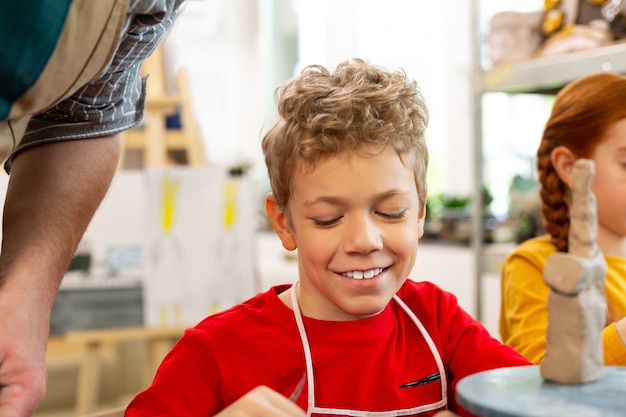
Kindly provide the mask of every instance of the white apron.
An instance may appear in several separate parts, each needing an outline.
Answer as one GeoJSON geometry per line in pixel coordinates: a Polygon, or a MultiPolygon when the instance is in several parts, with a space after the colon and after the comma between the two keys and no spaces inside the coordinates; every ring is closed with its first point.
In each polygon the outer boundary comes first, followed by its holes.
{"type": "Polygon", "coordinates": [[[307,416],[311,416],[316,414],[327,415],[335,415],[357,417],[389,417],[413,415],[429,411],[444,409],[447,405],[447,380],[444,366],[440,355],[432,339],[421,322],[417,317],[401,299],[395,294],[393,298],[403,310],[407,313],[419,330],[428,345],[439,370],[441,387],[441,400],[437,402],[408,409],[378,412],[319,407],[315,405],[314,378],[311,352],[309,343],[299,306],[296,294],[296,287],[300,282],[296,282],[292,288],[291,294],[291,298],[294,314],[304,350],[306,366],[308,399],[307,410],[307,416]]]}

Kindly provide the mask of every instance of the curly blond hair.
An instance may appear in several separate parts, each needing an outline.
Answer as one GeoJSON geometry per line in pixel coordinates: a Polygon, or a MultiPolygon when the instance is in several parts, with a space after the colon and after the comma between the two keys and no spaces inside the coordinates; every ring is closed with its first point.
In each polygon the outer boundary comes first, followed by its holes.
{"type": "Polygon", "coordinates": [[[287,206],[291,193],[291,180],[297,161],[302,160],[307,166],[312,167],[325,158],[345,151],[360,152],[373,149],[380,152],[389,145],[395,150],[403,162],[413,168],[420,201],[424,210],[426,191],[426,173],[428,162],[428,153],[424,135],[428,120],[428,109],[415,81],[408,79],[403,71],[390,72],[359,59],[353,59],[339,64],[333,74],[320,65],[307,66],[297,77],[289,80],[276,90],[279,119],[263,137],[262,144],[272,192],[277,203],[283,212],[287,213],[287,206]]]}
{"type": "Polygon", "coordinates": [[[611,73],[598,73],[577,80],[567,85],[556,95],[551,114],[547,122],[537,153],[537,166],[541,189],[542,213],[545,231],[550,234],[552,243],[562,252],[568,251],[569,217],[569,209],[567,203],[568,187],[557,174],[551,160],[551,153],[557,146],[565,146],[579,158],[590,158],[594,149],[604,138],[604,134],[610,125],[626,117],[626,77],[611,73]]]}

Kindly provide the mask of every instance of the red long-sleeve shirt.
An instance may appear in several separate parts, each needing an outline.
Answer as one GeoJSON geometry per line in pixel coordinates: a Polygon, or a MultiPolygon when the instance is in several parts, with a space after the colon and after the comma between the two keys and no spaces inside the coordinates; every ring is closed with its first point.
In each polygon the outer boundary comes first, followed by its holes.
{"type": "MultiPolygon", "coordinates": [[[[207,318],[186,333],[163,361],[152,385],[133,400],[127,409],[126,416],[206,416],[215,414],[258,385],[266,385],[287,396],[291,394],[306,371],[304,353],[293,312],[277,296],[289,286],[278,286],[235,307],[207,318]]],[[[333,322],[303,318],[312,354],[316,406],[377,412],[412,409],[425,404],[437,402],[441,396],[441,378],[426,378],[438,372],[437,364],[424,338],[407,313],[393,299],[382,313],[366,319],[353,321],[333,322]]],[[[467,414],[458,408],[454,399],[456,383],[464,376],[487,369],[530,364],[527,360],[489,335],[485,328],[459,307],[455,296],[430,283],[407,280],[397,294],[417,316],[431,337],[442,359],[448,384],[448,407],[463,415],[467,414]]],[[[303,389],[296,403],[303,408],[307,408],[307,390],[303,389]]],[[[418,415],[433,415],[435,411],[418,415]]]]}

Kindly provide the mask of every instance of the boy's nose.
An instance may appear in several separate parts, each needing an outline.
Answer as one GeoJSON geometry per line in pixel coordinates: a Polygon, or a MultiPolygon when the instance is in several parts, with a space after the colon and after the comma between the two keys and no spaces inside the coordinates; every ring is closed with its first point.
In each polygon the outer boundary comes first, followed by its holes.
{"type": "Polygon", "coordinates": [[[345,251],[349,253],[358,253],[363,254],[382,249],[383,245],[382,238],[382,233],[380,229],[370,217],[366,215],[353,216],[346,231],[345,244],[345,251]]]}

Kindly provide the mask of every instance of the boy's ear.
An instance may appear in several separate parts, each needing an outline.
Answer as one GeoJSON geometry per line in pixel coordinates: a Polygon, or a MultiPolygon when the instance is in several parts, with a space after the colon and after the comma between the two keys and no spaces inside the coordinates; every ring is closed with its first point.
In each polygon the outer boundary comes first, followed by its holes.
{"type": "Polygon", "coordinates": [[[280,239],[284,248],[290,251],[297,249],[297,245],[293,235],[289,227],[287,218],[284,212],[282,211],[270,192],[266,197],[265,205],[267,214],[274,230],[280,239]]]}
{"type": "Polygon", "coordinates": [[[426,204],[428,191],[426,188],[425,192],[424,201],[422,204],[422,208],[418,216],[418,238],[421,238],[424,234],[425,221],[426,211],[426,204]]]}
{"type": "Polygon", "coordinates": [[[576,160],[576,156],[571,150],[564,146],[558,146],[552,150],[551,155],[551,160],[557,174],[561,179],[564,182],[571,188],[571,180],[574,164],[576,160]]]}

